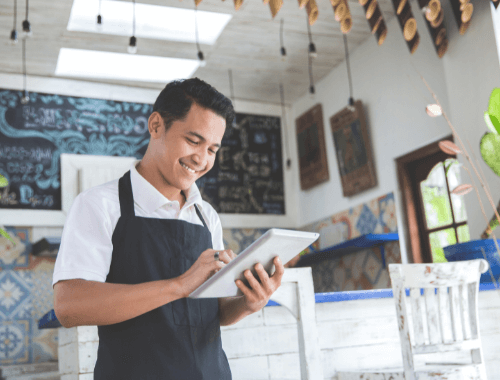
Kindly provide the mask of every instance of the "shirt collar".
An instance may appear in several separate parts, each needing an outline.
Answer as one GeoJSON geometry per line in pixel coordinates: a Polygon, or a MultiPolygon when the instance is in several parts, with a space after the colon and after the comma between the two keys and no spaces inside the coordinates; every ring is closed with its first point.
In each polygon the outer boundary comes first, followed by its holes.
{"type": "MultiPolygon", "coordinates": [[[[134,195],[134,201],[144,210],[150,214],[166,204],[177,201],[171,201],[162,194],[136,170],[136,166],[141,160],[136,160],[130,168],[132,191],[134,195]]],[[[196,203],[198,206],[203,207],[201,194],[197,185],[194,182],[189,189],[183,190],[186,197],[186,208],[196,203]]]]}

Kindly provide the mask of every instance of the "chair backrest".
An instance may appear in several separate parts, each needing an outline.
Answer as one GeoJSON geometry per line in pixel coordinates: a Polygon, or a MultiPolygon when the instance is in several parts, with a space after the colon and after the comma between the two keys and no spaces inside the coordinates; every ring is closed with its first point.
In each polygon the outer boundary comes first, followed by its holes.
{"type": "Polygon", "coordinates": [[[424,264],[389,264],[389,270],[397,313],[405,374],[407,380],[415,379],[414,355],[452,351],[471,350],[473,363],[482,363],[482,356],[480,346],[478,319],[478,295],[480,275],[488,269],[487,260],[474,260],[444,263],[424,264]],[[409,317],[408,308],[411,312],[411,323],[409,317]]]}

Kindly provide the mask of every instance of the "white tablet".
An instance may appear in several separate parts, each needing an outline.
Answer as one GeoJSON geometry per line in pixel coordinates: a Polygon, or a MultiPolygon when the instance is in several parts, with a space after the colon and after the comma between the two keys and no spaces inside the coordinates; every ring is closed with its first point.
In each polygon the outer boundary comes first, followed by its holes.
{"type": "Polygon", "coordinates": [[[279,229],[274,228],[269,230],[254,242],[216,273],[189,295],[189,298],[211,298],[243,296],[243,294],[236,285],[235,280],[240,278],[248,287],[248,282],[242,273],[249,268],[258,281],[259,277],[253,266],[260,262],[270,276],[274,273],[275,269],[273,262],[274,256],[279,256],[284,265],[307,247],[318,239],[320,233],[315,233],[291,230],[279,229]]]}

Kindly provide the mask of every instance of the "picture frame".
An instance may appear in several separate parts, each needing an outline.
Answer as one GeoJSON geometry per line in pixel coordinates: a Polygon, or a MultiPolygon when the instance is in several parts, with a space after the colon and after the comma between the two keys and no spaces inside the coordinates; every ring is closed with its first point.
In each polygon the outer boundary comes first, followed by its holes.
{"type": "Polygon", "coordinates": [[[296,119],[296,130],[301,189],[306,191],[319,184],[329,180],[329,174],[325,143],[323,117],[322,107],[321,104],[317,104],[296,119]]]}
{"type": "Polygon", "coordinates": [[[377,186],[377,179],[374,165],[372,149],[367,129],[365,116],[362,103],[359,99],[353,106],[355,111],[346,107],[331,117],[330,121],[340,177],[344,196],[349,197],[353,196],[373,187],[377,186]]]}

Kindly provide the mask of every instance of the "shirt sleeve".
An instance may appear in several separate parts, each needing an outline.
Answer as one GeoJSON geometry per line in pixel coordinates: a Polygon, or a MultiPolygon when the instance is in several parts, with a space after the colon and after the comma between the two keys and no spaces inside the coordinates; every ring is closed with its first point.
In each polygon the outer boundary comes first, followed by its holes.
{"type": "Polygon", "coordinates": [[[58,281],[76,278],[101,282],[105,282],[110,267],[113,247],[111,222],[109,217],[92,197],[90,197],[88,192],[83,192],[76,197],[68,213],[62,234],[60,247],[57,256],[53,276],[53,287],[58,281]]]}

